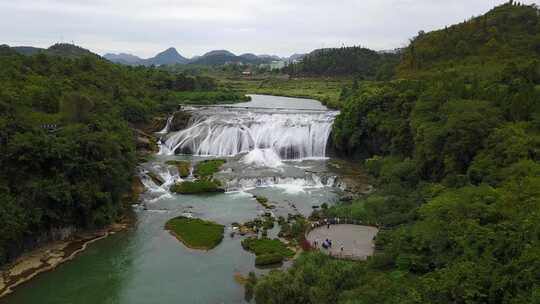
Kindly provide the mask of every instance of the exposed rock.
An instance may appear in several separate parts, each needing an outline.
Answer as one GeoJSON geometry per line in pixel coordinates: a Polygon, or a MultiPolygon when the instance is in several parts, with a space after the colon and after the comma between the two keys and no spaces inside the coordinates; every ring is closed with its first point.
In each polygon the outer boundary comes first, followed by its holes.
{"type": "Polygon", "coordinates": [[[136,136],[136,147],[138,151],[141,151],[149,153],[156,152],[159,150],[155,137],[143,131],[138,129],[134,129],[136,136]]]}
{"type": "Polygon", "coordinates": [[[152,180],[156,185],[160,186],[164,184],[164,180],[157,174],[156,174],[153,172],[148,172],[147,174],[152,180]]]}
{"type": "Polygon", "coordinates": [[[179,131],[184,129],[187,127],[191,117],[191,113],[184,111],[177,111],[176,113],[175,111],[170,127],[170,131],[179,131]]]}

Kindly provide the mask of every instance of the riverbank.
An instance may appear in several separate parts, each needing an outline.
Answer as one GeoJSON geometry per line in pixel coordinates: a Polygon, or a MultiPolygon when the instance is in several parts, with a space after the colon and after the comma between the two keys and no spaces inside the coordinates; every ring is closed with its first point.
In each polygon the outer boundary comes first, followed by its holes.
{"type": "Polygon", "coordinates": [[[68,240],[53,242],[24,254],[15,261],[4,267],[0,274],[0,298],[11,293],[18,286],[30,280],[41,273],[53,270],[60,265],[75,258],[78,254],[82,252],[91,244],[107,237],[113,234],[127,229],[130,225],[129,221],[113,224],[105,228],[93,231],[81,232],[72,237],[68,240]]]}

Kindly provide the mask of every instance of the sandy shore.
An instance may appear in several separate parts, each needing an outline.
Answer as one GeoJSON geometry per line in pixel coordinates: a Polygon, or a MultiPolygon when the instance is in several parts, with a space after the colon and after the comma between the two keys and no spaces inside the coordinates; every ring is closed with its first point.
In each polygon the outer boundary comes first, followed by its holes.
{"type": "Polygon", "coordinates": [[[55,269],[59,265],[74,258],[79,253],[83,251],[92,243],[120,231],[125,229],[130,225],[127,223],[118,223],[97,231],[82,233],[76,235],[68,240],[49,243],[45,246],[38,248],[23,255],[15,261],[0,271],[0,298],[12,292],[18,286],[28,281],[41,273],[55,269]]]}

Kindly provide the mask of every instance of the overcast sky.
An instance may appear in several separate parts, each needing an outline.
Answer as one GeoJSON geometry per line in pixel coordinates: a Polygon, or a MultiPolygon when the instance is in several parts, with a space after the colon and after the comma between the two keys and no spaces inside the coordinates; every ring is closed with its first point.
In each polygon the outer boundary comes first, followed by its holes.
{"type": "MultiPolygon", "coordinates": [[[[172,45],[183,55],[189,57],[215,49],[227,49],[238,54],[246,52],[287,56],[293,53],[308,52],[316,48],[346,45],[360,45],[379,50],[401,47],[420,30],[429,31],[462,21],[470,17],[484,13],[494,6],[508,1],[505,0],[284,0],[36,0],[0,0],[0,43],[46,47],[56,42],[72,42],[100,54],[108,52],[127,52],[143,57],[150,57],[172,45]]],[[[538,3],[540,0],[523,0],[524,3],[538,3]]]]}

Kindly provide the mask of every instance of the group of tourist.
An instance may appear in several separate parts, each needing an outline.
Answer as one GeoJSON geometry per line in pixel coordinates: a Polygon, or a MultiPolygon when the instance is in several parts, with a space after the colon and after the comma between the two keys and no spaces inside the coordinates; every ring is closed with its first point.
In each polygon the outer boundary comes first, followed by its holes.
{"type": "MultiPolygon", "coordinates": [[[[319,243],[323,249],[330,250],[332,247],[332,240],[331,240],[327,238],[321,243],[320,242],[318,239],[314,240],[312,245],[313,245],[314,248],[318,249],[319,243]]],[[[344,248],[343,244],[341,244],[340,249],[340,254],[343,254],[344,248]]]]}
{"type": "MultiPolygon", "coordinates": [[[[312,222],[311,227],[313,229],[326,226],[327,229],[329,229],[331,224],[332,225],[337,225],[345,221],[343,221],[336,217],[337,218],[326,218],[322,220],[312,222]]],[[[327,238],[321,243],[319,239],[314,240],[312,244],[313,248],[318,249],[319,249],[319,245],[320,247],[326,250],[330,250],[332,247],[332,240],[328,238],[327,238]]],[[[341,244],[340,249],[340,253],[342,256],[344,249],[344,248],[343,244],[341,244]]]]}
{"type": "Polygon", "coordinates": [[[330,225],[335,225],[340,224],[340,218],[336,218],[326,218],[322,220],[317,220],[319,221],[312,222],[311,227],[312,229],[317,228],[323,226],[327,226],[328,230],[330,227],[330,225]]]}
{"type": "MultiPolygon", "coordinates": [[[[322,242],[321,244],[322,248],[327,249],[331,248],[332,246],[332,241],[327,238],[327,239],[322,242]]],[[[317,239],[313,241],[313,246],[314,248],[318,248],[319,244],[320,243],[318,239],[317,239]]]]}

